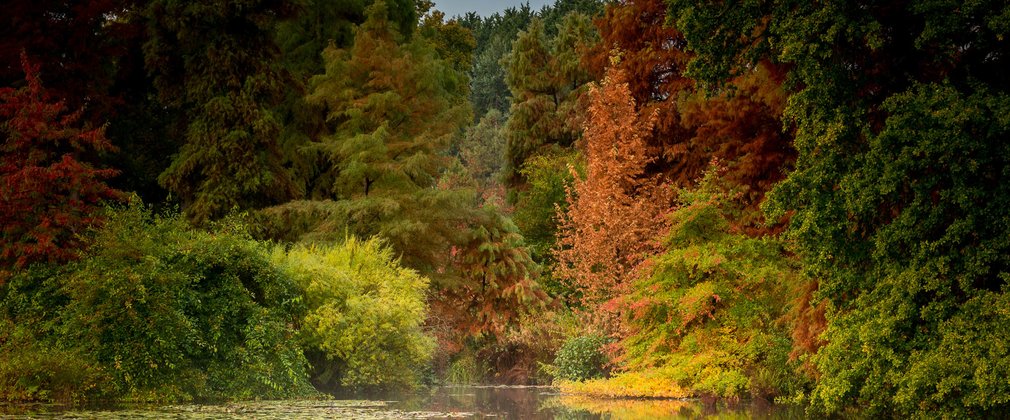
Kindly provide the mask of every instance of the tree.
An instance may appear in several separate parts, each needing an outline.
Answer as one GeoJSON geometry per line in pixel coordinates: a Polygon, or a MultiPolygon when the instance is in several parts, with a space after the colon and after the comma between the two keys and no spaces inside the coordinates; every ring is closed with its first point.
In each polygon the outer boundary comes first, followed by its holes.
{"type": "Polygon", "coordinates": [[[666,228],[665,214],[672,208],[672,190],[659,179],[646,173],[645,169],[653,158],[646,155],[646,143],[656,119],[655,114],[639,114],[623,71],[615,67],[609,70],[601,85],[590,88],[590,107],[584,133],[585,178],[579,177],[568,191],[568,210],[560,215],[561,223],[555,257],[558,262],[554,269],[555,277],[572,281],[580,289],[585,303],[594,309],[604,302],[617,300],[627,292],[633,275],[644,261],[660,249],[657,241],[666,228]]]}
{"type": "Polygon", "coordinates": [[[582,95],[584,84],[589,81],[588,76],[579,70],[575,52],[593,38],[585,22],[585,18],[574,15],[564,21],[564,32],[552,41],[548,41],[542,21],[536,18],[532,21],[526,31],[521,32],[513,44],[511,53],[501,61],[507,69],[506,81],[512,94],[512,103],[509,114],[506,171],[506,181],[511,188],[517,188],[524,184],[520,171],[526,159],[554,147],[567,147],[572,145],[579,136],[579,101],[582,95]]]}
{"type": "Polygon", "coordinates": [[[756,238],[743,234],[733,227],[740,212],[759,210],[742,208],[735,196],[740,188],[721,176],[728,170],[720,165],[709,169],[696,188],[678,192],[678,208],[669,214],[670,230],[664,241],[664,251],[655,257],[653,266],[632,284],[625,317],[626,333],[621,342],[621,367],[630,372],[657,372],[698,396],[711,395],[727,398],[754,396],[769,399],[802,391],[805,378],[794,368],[800,363],[790,359],[790,342],[785,318],[792,286],[803,281],[797,258],[787,251],[787,243],[777,238],[756,238]]]}
{"type": "MultiPolygon", "coordinates": [[[[740,74],[718,92],[708,92],[697,89],[695,81],[685,71],[692,55],[680,30],[667,24],[666,3],[660,0],[632,0],[608,5],[604,15],[595,21],[602,41],[586,54],[586,61],[595,74],[602,75],[615,51],[621,56],[620,63],[613,64],[626,72],[632,96],[646,112],[656,111],[658,118],[646,152],[655,159],[646,170],[650,173],[662,173],[676,185],[686,187],[699,180],[712,158],[719,158],[728,168],[726,175],[739,184],[750,186],[747,197],[741,197],[747,207],[756,208],[773,183],[783,178],[784,170],[796,158],[791,146],[791,134],[782,131],[780,118],[785,102],[785,93],[781,88],[782,70],[767,61],[740,74]]],[[[759,218],[760,213],[747,213],[759,218]]]]}
{"type": "Polygon", "coordinates": [[[511,50],[511,42],[521,30],[525,30],[534,15],[527,3],[517,8],[511,7],[502,12],[483,18],[470,13],[461,20],[462,25],[471,30],[476,42],[473,58],[473,66],[469,74],[471,82],[470,102],[473,104],[475,115],[478,119],[491,109],[507,111],[510,104],[510,92],[505,80],[507,70],[499,63],[511,50]]]}
{"type": "Polygon", "coordinates": [[[462,204],[468,202],[469,192],[436,189],[437,182],[449,160],[444,154],[451,140],[471,118],[466,100],[466,79],[442,60],[424,37],[416,36],[405,43],[386,15],[386,2],[379,1],[368,8],[366,21],[357,28],[354,45],[348,49],[328,48],[324,53],[327,73],[313,77],[307,101],[325,113],[328,130],[305,149],[322,163],[322,172],[311,188],[320,192],[316,200],[292,202],[267,211],[275,217],[284,236],[338,239],[347,229],[361,237],[380,236],[402,255],[407,266],[429,274],[445,264],[449,248],[467,216],[462,204]]]}
{"type": "Polygon", "coordinates": [[[283,100],[281,94],[288,81],[279,58],[279,51],[273,42],[273,29],[278,19],[290,15],[294,10],[294,3],[287,1],[246,0],[233,4],[225,0],[195,3],[172,0],[157,0],[148,4],[145,10],[150,37],[144,47],[146,64],[163,103],[171,108],[181,110],[182,118],[179,122],[185,133],[185,142],[159,181],[181,200],[185,215],[198,223],[219,217],[235,208],[259,208],[298,195],[283,161],[283,155],[277,140],[281,128],[272,110],[283,100]]]}
{"type": "Polygon", "coordinates": [[[455,19],[445,22],[445,16],[443,12],[436,10],[432,10],[423,15],[417,31],[432,44],[439,57],[457,71],[465,74],[473,66],[473,52],[476,45],[472,32],[455,19]]]}
{"type": "Polygon", "coordinates": [[[27,85],[19,89],[0,88],[0,125],[3,135],[0,158],[0,223],[3,227],[0,242],[0,263],[20,268],[34,262],[61,262],[73,259],[85,244],[85,230],[101,221],[97,211],[101,201],[119,199],[121,193],[108,187],[104,181],[117,173],[113,170],[96,168],[86,161],[95,154],[114,150],[104,135],[104,128],[81,128],[82,109],[69,113],[65,101],[55,100],[43,87],[39,74],[39,65],[30,62],[26,54],[22,54],[21,61],[27,85]]]}
{"type": "Polygon", "coordinates": [[[461,162],[475,182],[479,193],[485,201],[504,205],[504,187],[501,180],[505,159],[505,130],[506,116],[497,110],[492,109],[481,118],[478,124],[467,129],[459,145],[459,153],[461,162]]]}
{"type": "Polygon", "coordinates": [[[1010,375],[1006,342],[1010,224],[1010,192],[1002,179],[1010,167],[1007,137],[1010,132],[1005,17],[1010,11],[1004,2],[944,3],[918,1],[867,6],[856,2],[836,2],[826,7],[780,1],[700,3],[677,0],[670,2],[670,12],[697,56],[688,69],[715,89],[726,79],[745,72],[760,60],[779,60],[790,67],[791,93],[785,113],[786,121],[796,128],[797,168],[770,193],[768,209],[775,215],[791,213],[790,231],[811,271],[820,279],[818,297],[828,302],[826,342],[814,359],[821,376],[812,394],[813,410],[836,413],[851,405],[861,406],[868,415],[985,417],[1008,410],[1007,383],[995,379],[1010,375]]]}
{"type": "Polygon", "coordinates": [[[422,39],[415,39],[402,46],[398,44],[400,36],[387,20],[385,2],[378,2],[368,9],[368,19],[357,31],[354,46],[349,50],[327,49],[324,53],[327,64],[326,74],[312,79],[312,91],[307,99],[311,103],[325,105],[332,132],[323,137],[314,148],[329,156],[332,193],[337,197],[355,198],[401,190],[416,190],[433,186],[446,161],[437,154],[449,145],[449,140],[470,117],[465,99],[465,80],[438,58],[430,45],[422,39]]]}
{"type": "Polygon", "coordinates": [[[538,268],[531,258],[515,225],[491,206],[482,210],[462,246],[453,249],[452,262],[462,277],[460,285],[440,290],[441,296],[436,300],[434,309],[442,319],[448,319],[454,331],[460,333],[460,337],[443,337],[443,339],[460,341],[469,338],[500,340],[508,330],[515,327],[521,316],[545,305],[548,299],[536,281],[538,268]]]}

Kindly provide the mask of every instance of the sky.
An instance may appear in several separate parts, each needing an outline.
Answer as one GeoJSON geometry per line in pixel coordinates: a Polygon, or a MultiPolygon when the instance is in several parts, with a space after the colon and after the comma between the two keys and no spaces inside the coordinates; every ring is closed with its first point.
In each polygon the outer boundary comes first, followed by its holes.
{"type": "Polygon", "coordinates": [[[517,7],[528,2],[534,11],[538,11],[545,5],[549,3],[553,3],[553,0],[434,0],[436,9],[445,13],[448,18],[457,15],[462,15],[473,10],[482,16],[487,16],[496,12],[500,12],[510,7],[517,7]]]}

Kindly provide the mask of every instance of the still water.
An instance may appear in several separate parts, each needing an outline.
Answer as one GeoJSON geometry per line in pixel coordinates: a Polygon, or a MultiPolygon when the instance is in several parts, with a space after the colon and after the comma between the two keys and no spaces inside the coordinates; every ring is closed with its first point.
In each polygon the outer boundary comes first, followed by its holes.
{"type": "Polygon", "coordinates": [[[241,402],[212,405],[185,405],[108,407],[87,409],[52,406],[0,406],[0,418],[27,419],[159,419],[202,420],[257,419],[269,420],[284,419],[443,419],[464,418],[539,419],[623,419],[764,418],[781,419],[802,418],[802,409],[774,406],[759,402],[748,402],[730,406],[725,404],[706,404],[699,401],[663,400],[611,400],[560,395],[555,389],[547,387],[468,386],[464,387],[441,387],[420,392],[378,399],[351,399],[241,402]]]}

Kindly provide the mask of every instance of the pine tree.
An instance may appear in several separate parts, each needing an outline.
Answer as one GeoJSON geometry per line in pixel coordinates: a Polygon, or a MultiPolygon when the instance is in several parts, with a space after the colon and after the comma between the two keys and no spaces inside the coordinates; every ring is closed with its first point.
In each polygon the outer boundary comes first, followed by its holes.
{"type": "MultiPolygon", "coordinates": [[[[113,151],[104,134],[104,128],[81,128],[82,111],[69,112],[64,101],[57,101],[43,88],[39,75],[39,65],[31,63],[23,53],[21,59],[27,85],[19,89],[0,88],[0,126],[3,142],[0,146],[0,227],[0,263],[6,266],[22,267],[35,262],[61,262],[74,258],[85,244],[84,235],[87,228],[100,222],[98,205],[101,201],[119,199],[120,193],[108,187],[104,181],[117,173],[113,170],[95,168],[83,159],[95,153],[113,151]]],[[[0,283],[4,279],[0,270],[0,283]]]]}

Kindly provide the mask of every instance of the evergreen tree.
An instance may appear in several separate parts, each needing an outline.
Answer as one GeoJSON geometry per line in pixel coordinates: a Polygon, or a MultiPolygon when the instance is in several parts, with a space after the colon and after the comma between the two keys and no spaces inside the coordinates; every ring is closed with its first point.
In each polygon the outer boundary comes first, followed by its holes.
{"type": "Polygon", "coordinates": [[[459,146],[459,153],[461,162],[475,182],[478,190],[485,202],[492,202],[504,206],[504,190],[501,178],[505,156],[505,129],[506,117],[500,111],[492,109],[481,118],[478,124],[467,129],[459,146]]]}
{"type": "Polygon", "coordinates": [[[510,93],[505,80],[505,72],[500,62],[510,52],[510,43],[505,37],[494,37],[489,45],[475,53],[473,66],[470,72],[471,93],[470,100],[474,108],[475,115],[479,117],[493,110],[508,111],[510,106],[510,93]]]}
{"type": "Polygon", "coordinates": [[[366,21],[356,30],[354,45],[346,50],[331,47],[325,51],[326,73],[313,78],[307,101],[325,112],[328,131],[306,148],[325,164],[314,188],[320,192],[319,200],[293,202],[267,211],[277,223],[280,236],[332,241],[340,239],[348,231],[362,237],[381,236],[398,252],[409,266],[429,273],[445,267],[450,244],[455,242],[468,215],[463,203],[469,202],[469,192],[437,189],[437,183],[449,161],[444,153],[453,138],[471,118],[467,102],[465,77],[439,58],[435,50],[424,37],[416,36],[401,45],[403,39],[387,16],[386,3],[380,0],[368,8],[366,21]]]}
{"type": "Polygon", "coordinates": [[[579,133],[578,102],[583,92],[582,86],[589,81],[588,75],[578,71],[576,50],[589,42],[592,33],[587,28],[585,18],[571,17],[565,20],[564,32],[552,41],[548,41],[542,21],[535,18],[525,32],[521,32],[513,44],[511,53],[501,61],[507,69],[506,81],[512,94],[512,103],[509,114],[506,171],[505,176],[509,186],[514,188],[524,184],[520,171],[527,158],[556,146],[567,147],[573,144],[579,133]]]}
{"type": "Polygon", "coordinates": [[[257,208],[289,198],[297,193],[288,171],[283,165],[283,156],[277,140],[281,127],[272,110],[280,103],[282,92],[288,81],[272,38],[277,19],[291,15],[295,4],[288,1],[247,0],[236,2],[221,0],[197,3],[173,0],[156,0],[148,4],[145,13],[150,37],[144,47],[146,63],[164,105],[181,110],[180,126],[185,127],[185,142],[170,166],[159,178],[160,182],[180,199],[185,213],[192,221],[201,222],[221,216],[234,208],[257,208]]]}

